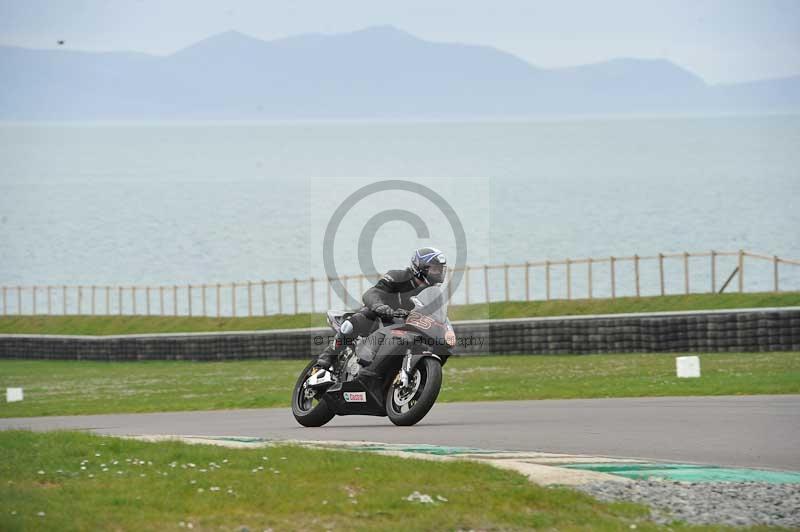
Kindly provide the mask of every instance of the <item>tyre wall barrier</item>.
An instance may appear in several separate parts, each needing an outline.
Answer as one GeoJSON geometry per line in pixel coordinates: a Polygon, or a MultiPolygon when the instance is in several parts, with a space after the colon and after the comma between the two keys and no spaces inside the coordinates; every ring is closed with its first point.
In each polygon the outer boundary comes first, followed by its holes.
{"type": "MultiPolygon", "coordinates": [[[[459,343],[454,352],[461,355],[484,354],[588,354],[592,353],[800,351],[800,307],[781,308],[613,315],[466,321],[453,323],[459,343]]],[[[0,334],[0,358],[45,359],[123,360],[173,359],[194,360],[258,359],[307,359],[319,353],[333,333],[327,328],[216,333],[156,334],[95,337],[15,334],[0,334]]]]}

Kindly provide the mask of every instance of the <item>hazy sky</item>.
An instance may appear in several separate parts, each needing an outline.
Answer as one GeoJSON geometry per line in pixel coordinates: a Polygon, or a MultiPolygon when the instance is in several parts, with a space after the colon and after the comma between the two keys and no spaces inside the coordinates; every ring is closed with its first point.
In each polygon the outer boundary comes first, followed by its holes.
{"type": "Polygon", "coordinates": [[[219,3],[196,0],[0,0],[0,43],[40,48],[53,47],[58,39],[65,39],[69,48],[91,50],[132,50],[166,54],[215,33],[233,29],[267,40],[302,33],[335,33],[351,31],[372,25],[391,24],[428,40],[492,45],[515,54],[537,66],[556,67],[600,61],[616,57],[665,58],[687,68],[712,83],[738,81],[800,74],[800,0],[605,0],[601,2],[570,0],[531,1],[515,0],[472,1],[468,0],[406,0],[402,1],[356,0],[317,1],[301,0],[233,0],[219,3]]]}

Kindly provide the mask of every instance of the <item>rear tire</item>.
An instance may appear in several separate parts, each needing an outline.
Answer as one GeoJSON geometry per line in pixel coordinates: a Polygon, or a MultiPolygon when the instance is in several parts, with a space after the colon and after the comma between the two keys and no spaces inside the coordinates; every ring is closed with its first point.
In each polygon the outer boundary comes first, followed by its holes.
{"type": "Polygon", "coordinates": [[[316,365],[316,360],[312,360],[301,373],[293,389],[292,402],[292,412],[297,422],[306,427],[319,427],[324,425],[332,419],[335,415],[323,400],[319,400],[315,405],[314,400],[306,397],[303,385],[310,376],[311,370],[316,365]]]}
{"type": "Polygon", "coordinates": [[[386,399],[386,412],[388,417],[397,426],[410,426],[416,424],[430,411],[436,400],[441,387],[442,379],[442,369],[441,364],[436,358],[425,356],[418,364],[416,368],[420,376],[419,388],[407,405],[399,405],[396,401],[395,387],[392,383],[388,388],[386,399]],[[403,406],[407,406],[405,412],[403,406]]]}

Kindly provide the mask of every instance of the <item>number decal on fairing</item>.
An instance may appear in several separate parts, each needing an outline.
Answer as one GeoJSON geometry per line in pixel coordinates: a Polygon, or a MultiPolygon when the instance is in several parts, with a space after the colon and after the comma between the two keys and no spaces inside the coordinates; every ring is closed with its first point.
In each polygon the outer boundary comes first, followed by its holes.
{"type": "Polygon", "coordinates": [[[416,312],[411,312],[407,318],[406,323],[417,327],[421,329],[427,330],[433,325],[434,321],[433,319],[429,317],[416,312]]]}

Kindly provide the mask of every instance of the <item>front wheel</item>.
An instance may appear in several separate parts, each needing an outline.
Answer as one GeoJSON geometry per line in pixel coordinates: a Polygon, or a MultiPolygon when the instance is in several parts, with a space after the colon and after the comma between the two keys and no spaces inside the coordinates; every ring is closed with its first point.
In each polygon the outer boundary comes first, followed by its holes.
{"type": "Polygon", "coordinates": [[[292,411],[295,418],[301,425],[308,427],[319,427],[330,421],[335,415],[323,400],[320,400],[319,395],[325,392],[308,389],[304,385],[311,375],[311,371],[316,364],[316,360],[309,363],[301,373],[293,389],[292,402],[292,411]]]}
{"type": "Polygon", "coordinates": [[[442,377],[442,368],[440,362],[434,358],[426,356],[419,362],[412,375],[408,386],[404,387],[399,386],[400,372],[396,377],[394,383],[388,387],[386,401],[386,412],[391,421],[397,426],[411,426],[420,421],[430,410],[435,402],[441,387],[442,377]]]}

